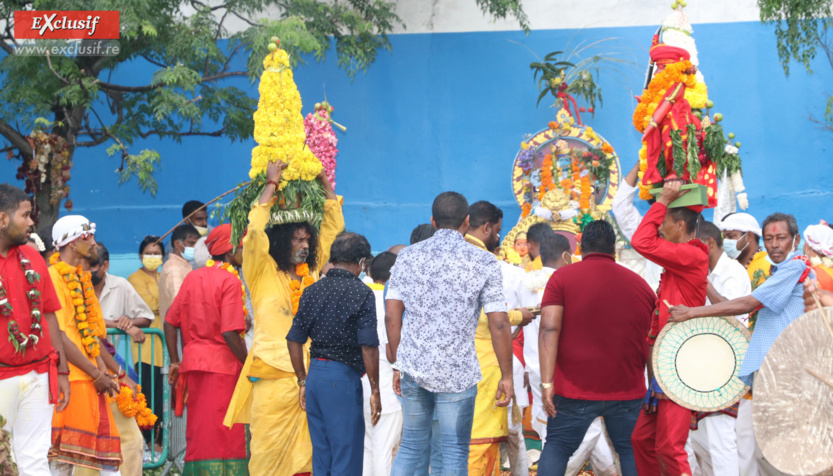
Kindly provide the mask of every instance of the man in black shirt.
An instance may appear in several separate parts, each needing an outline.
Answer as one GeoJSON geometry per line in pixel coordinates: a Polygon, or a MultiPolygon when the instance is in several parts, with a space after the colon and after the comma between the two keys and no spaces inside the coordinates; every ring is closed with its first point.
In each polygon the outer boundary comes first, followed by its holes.
{"type": "Polygon", "coordinates": [[[301,298],[299,308],[287,337],[289,355],[300,386],[300,405],[306,410],[313,449],[313,474],[322,474],[351,476],[362,474],[364,435],[365,431],[361,377],[366,371],[371,385],[371,420],[374,427],[381,416],[381,404],[378,376],[379,357],[375,302],[373,291],[358,278],[371,254],[370,245],[363,235],[346,232],[338,236],[331,247],[330,260],[334,267],[327,273],[327,278],[307,287],[301,298]],[[303,346],[311,338],[309,379],[304,366],[303,346]]]}

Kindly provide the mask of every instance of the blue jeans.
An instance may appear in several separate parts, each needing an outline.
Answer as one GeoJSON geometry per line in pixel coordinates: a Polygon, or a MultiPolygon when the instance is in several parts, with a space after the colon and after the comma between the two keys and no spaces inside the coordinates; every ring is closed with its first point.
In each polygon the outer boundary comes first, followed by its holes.
{"type": "Polygon", "coordinates": [[[431,429],[429,434],[430,442],[430,448],[427,448],[414,476],[428,476],[429,474],[442,475],[442,443],[441,434],[438,417],[435,408],[431,429]]]}
{"type": "Polygon", "coordinates": [[[365,427],[363,413],[363,393],[360,373],[342,362],[311,359],[309,372],[306,382],[306,409],[313,452],[313,473],[317,476],[352,476],[362,474],[365,427]]]}
{"type": "Polygon", "coordinates": [[[596,418],[601,416],[616,451],[619,455],[623,476],[636,476],[637,472],[631,439],[638,418],[641,411],[643,399],[619,401],[592,401],[571,399],[555,395],[553,401],[557,412],[556,417],[548,418],[546,443],[543,449],[539,463],[539,474],[554,475],[564,475],[569,459],[580,445],[589,427],[596,418]]]}
{"type": "Polygon", "coordinates": [[[437,413],[442,445],[442,474],[432,468],[432,475],[455,476],[467,475],[469,448],[477,389],[476,385],[460,393],[434,393],[421,388],[408,374],[403,374],[401,378],[402,405],[403,409],[403,433],[399,451],[394,461],[391,476],[414,476],[429,447],[429,437],[435,409],[437,413]]]}

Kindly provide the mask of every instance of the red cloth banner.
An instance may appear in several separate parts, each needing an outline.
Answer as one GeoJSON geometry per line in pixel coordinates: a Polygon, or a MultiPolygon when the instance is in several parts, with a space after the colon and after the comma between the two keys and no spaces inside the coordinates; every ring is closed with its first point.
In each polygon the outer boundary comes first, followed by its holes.
{"type": "Polygon", "coordinates": [[[120,11],[14,11],[14,36],[15,40],[30,39],[118,39],[120,27],[120,11]]]}

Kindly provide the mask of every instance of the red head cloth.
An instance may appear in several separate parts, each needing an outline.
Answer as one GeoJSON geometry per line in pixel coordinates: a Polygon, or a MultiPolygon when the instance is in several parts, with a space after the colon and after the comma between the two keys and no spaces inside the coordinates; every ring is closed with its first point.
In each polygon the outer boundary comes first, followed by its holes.
{"type": "Polygon", "coordinates": [[[661,43],[651,47],[650,52],[651,61],[659,65],[665,65],[675,63],[681,61],[690,59],[690,55],[688,51],[682,48],[671,46],[661,43]]]}
{"type": "Polygon", "coordinates": [[[211,256],[218,256],[223,255],[233,249],[233,246],[231,242],[231,235],[232,229],[230,224],[223,224],[213,229],[207,237],[205,243],[211,256]]]}

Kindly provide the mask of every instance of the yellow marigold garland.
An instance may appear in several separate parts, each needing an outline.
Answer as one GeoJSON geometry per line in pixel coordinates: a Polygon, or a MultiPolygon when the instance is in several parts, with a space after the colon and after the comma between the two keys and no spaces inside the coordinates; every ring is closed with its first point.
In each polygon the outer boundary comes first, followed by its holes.
{"type": "Polygon", "coordinates": [[[651,187],[643,183],[643,178],[648,166],[647,159],[647,146],[643,143],[639,153],[639,168],[638,177],[639,197],[644,200],[649,200],[654,196],[650,193],[651,187]]]}
{"type": "Polygon", "coordinates": [[[143,430],[152,429],[158,419],[148,407],[145,395],[141,391],[141,386],[137,386],[138,393],[134,396],[133,391],[125,383],[120,383],[120,390],[115,399],[119,409],[124,416],[128,418],[136,418],[138,426],[143,430]]]}
{"type": "Polygon", "coordinates": [[[701,109],[706,108],[706,103],[708,99],[708,90],[706,84],[698,81],[693,87],[689,88],[687,87],[685,94],[685,98],[689,103],[692,109],[701,109]]]}
{"type": "Polygon", "coordinates": [[[695,74],[687,72],[694,70],[691,62],[687,60],[675,63],[666,66],[664,70],[656,74],[650,83],[648,89],[644,90],[641,99],[634,112],[633,117],[633,123],[635,127],[640,133],[644,132],[657,108],[662,100],[668,89],[678,82],[684,83],[687,88],[694,88],[697,82],[695,74]]]}
{"type": "Polygon", "coordinates": [[[264,72],[260,79],[258,108],[253,117],[255,122],[254,137],[258,144],[252,151],[250,178],[254,179],[258,174],[265,171],[268,161],[280,160],[287,164],[282,173],[279,190],[283,190],[290,181],[296,180],[313,181],[323,168],[322,164],[305,145],[306,137],[301,109],[301,98],[294,81],[287,52],[281,49],[276,49],[263,60],[264,72]]]}
{"type": "Polygon", "coordinates": [[[94,305],[97,299],[91,280],[91,273],[84,271],[81,266],[73,267],[60,260],[60,253],[54,253],[50,258],[50,264],[55,267],[70,290],[75,313],[75,322],[80,335],[83,348],[90,357],[95,358],[101,354],[98,340],[99,330],[97,325],[99,321],[98,307],[94,305]]]}

